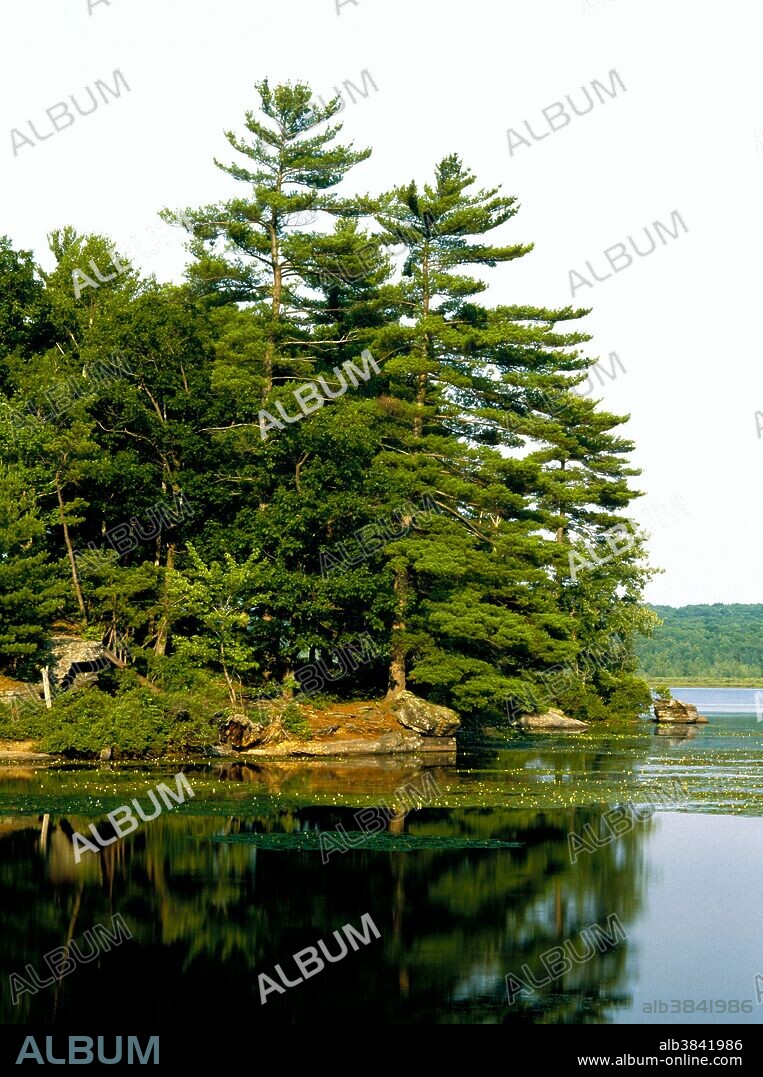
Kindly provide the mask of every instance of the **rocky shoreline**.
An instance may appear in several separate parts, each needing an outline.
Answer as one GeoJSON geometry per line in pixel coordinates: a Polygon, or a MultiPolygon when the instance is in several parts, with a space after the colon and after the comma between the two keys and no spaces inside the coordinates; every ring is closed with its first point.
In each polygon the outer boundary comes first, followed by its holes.
{"type": "Polygon", "coordinates": [[[318,743],[311,741],[292,741],[261,748],[253,748],[235,754],[239,757],[266,758],[377,755],[387,755],[403,753],[435,753],[447,756],[447,762],[455,757],[457,746],[456,737],[427,737],[404,731],[386,734],[376,738],[357,737],[351,738],[337,738],[318,743]]]}
{"type": "Polygon", "coordinates": [[[309,736],[290,735],[284,724],[284,712],[289,705],[279,701],[260,712],[264,721],[256,722],[242,714],[228,719],[221,733],[221,748],[240,756],[283,758],[293,756],[307,757],[339,755],[364,755],[422,752],[444,753],[451,758],[456,752],[456,733],[462,723],[460,717],[450,708],[426,702],[407,690],[390,700],[338,704],[321,710],[305,705],[299,705],[300,716],[309,730],[309,736]]]}

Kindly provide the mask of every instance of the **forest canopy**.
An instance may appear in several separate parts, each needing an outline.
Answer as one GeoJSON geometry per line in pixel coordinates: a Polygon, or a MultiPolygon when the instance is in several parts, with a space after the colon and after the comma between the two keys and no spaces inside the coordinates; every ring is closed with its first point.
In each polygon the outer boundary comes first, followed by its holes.
{"type": "Polygon", "coordinates": [[[54,709],[87,710],[91,726],[117,713],[137,746],[169,742],[192,711],[187,743],[203,742],[220,716],[242,713],[263,693],[299,701],[305,666],[320,670],[332,693],[354,698],[411,690],[474,719],[500,720],[511,698],[526,708],[556,704],[575,717],[635,716],[648,700],[633,645],[656,621],[641,596],[649,575],[642,537],[630,516],[633,444],[619,431],[628,416],[610,414],[578,391],[598,357],[584,352],[583,309],[485,303],[486,280],[533,250],[516,231],[517,199],[481,185],[456,153],[441,159],[423,184],[406,176],[390,191],[360,196],[344,193],[344,181],[372,152],[341,142],[340,100],[317,106],[308,86],[263,84],[240,133],[226,132],[231,160],[219,161],[221,201],[204,207],[171,207],[161,216],[188,229],[189,264],[183,284],[164,284],[137,271],[108,237],[63,227],[48,237],[55,268],[43,273],[32,254],[0,241],[0,674],[37,682],[56,629],[101,641],[124,659],[76,702],[61,696],[54,709]],[[360,646],[363,658],[349,666],[339,657],[360,646]]]}
{"type": "Polygon", "coordinates": [[[763,684],[763,604],[715,604],[711,605],[691,605],[682,607],[652,606],[653,611],[662,623],[655,630],[653,638],[641,640],[636,648],[645,677],[652,681],[683,683],[689,680],[697,684],[710,685],[725,682],[738,686],[747,681],[763,684]]]}

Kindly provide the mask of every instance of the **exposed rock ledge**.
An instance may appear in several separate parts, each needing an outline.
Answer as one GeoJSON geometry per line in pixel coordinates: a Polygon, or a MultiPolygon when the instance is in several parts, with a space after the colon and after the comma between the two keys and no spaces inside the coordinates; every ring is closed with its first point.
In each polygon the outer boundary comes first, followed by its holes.
{"type": "Polygon", "coordinates": [[[416,752],[432,752],[456,754],[456,739],[452,737],[441,737],[423,736],[407,730],[387,733],[375,738],[334,738],[323,741],[286,741],[265,747],[247,749],[246,757],[305,757],[328,756],[352,756],[378,754],[390,754],[416,752]]]}
{"type": "Polygon", "coordinates": [[[541,715],[524,715],[517,724],[521,730],[534,732],[557,731],[578,732],[587,730],[588,724],[565,715],[560,711],[553,708],[541,715]]]}
{"type": "Polygon", "coordinates": [[[221,732],[221,749],[248,756],[271,757],[296,757],[386,755],[398,753],[446,753],[451,757],[456,750],[455,732],[460,725],[460,717],[449,708],[427,702],[406,691],[393,700],[361,701],[334,704],[327,708],[318,709],[306,703],[290,705],[298,708],[302,726],[309,727],[309,736],[289,734],[285,720],[285,703],[281,701],[261,705],[255,715],[260,721],[253,721],[243,713],[229,718],[221,732]]]}
{"type": "Polygon", "coordinates": [[[669,700],[656,700],[653,705],[654,715],[653,721],[660,723],[687,724],[700,724],[709,722],[706,717],[699,715],[695,706],[675,699],[669,700]]]}

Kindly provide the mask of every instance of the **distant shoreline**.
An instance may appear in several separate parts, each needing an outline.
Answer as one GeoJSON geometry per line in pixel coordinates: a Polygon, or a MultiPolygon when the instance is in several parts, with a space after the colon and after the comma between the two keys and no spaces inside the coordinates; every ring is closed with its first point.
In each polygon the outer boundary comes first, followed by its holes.
{"type": "Polygon", "coordinates": [[[686,678],[680,679],[667,676],[655,677],[643,675],[651,689],[657,685],[668,685],[671,689],[692,688],[750,688],[763,690],[763,680],[743,677],[739,678],[686,678]]]}

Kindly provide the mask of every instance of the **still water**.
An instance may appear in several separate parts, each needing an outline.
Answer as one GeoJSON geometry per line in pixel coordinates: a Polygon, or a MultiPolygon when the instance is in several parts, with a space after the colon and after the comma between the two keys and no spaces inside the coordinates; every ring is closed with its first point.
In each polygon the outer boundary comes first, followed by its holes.
{"type": "Polygon", "coordinates": [[[760,1023],[763,986],[760,904],[763,887],[763,742],[752,690],[683,690],[676,693],[711,718],[710,726],[657,732],[651,722],[619,732],[561,736],[517,736],[431,767],[427,760],[186,765],[194,797],[76,864],[70,836],[135,797],[148,805],[147,791],[179,769],[3,765],[0,776],[0,1022],[156,1022],[228,1030],[260,1023],[304,1024],[354,1018],[366,1023],[578,1023],[663,1022],[760,1023]],[[389,823],[384,835],[322,859],[317,840],[340,825],[361,842],[356,810],[386,801],[405,783],[420,783],[425,770],[433,779],[427,805],[389,823]],[[45,956],[115,916],[120,913],[131,935],[49,986],[25,992],[13,1004],[9,976],[51,979],[45,956]],[[324,940],[333,956],[342,952],[334,933],[348,924],[358,927],[368,913],[379,933],[302,982],[293,955],[324,940]],[[280,985],[276,965],[295,986],[261,995],[260,974],[280,985]],[[507,973],[521,982],[509,1003],[507,973]]]}

